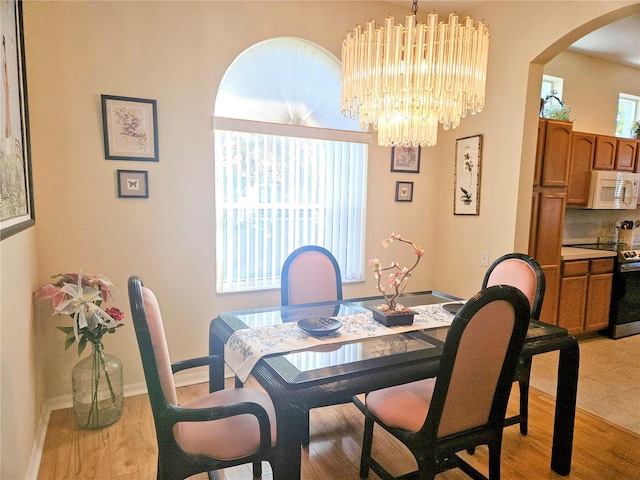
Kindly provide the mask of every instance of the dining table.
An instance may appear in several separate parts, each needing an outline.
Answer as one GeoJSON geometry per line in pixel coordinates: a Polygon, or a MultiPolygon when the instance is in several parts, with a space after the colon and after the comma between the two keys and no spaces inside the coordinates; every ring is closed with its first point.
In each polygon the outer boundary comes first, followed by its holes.
{"type": "MultiPolygon", "coordinates": [[[[448,327],[439,311],[445,305],[465,302],[460,298],[437,291],[426,291],[401,295],[399,302],[424,314],[419,316],[425,323],[415,322],[412,327],[381,327],[389,331],[372,328],[376,332],[357,337],[339,329],[330,335],[317,337],[298,330],[298,320],[329,318],[349,323],[350,319],[364,321],[383,300],[381,296],[338,300],[313,304],[278,306],[221,313],[210,323],[209,349],[211,355],[226,355],[225,362],[230,363],[229,343],[238,344],[237,336],[244,334],[262,334],[263,344],[272,343],[264,339],[283,331],[301,341],[271,353],[267,347],[266,354],[235,368],[236,386],[241,387],[250,373],[272,398],[276,413],[278,445],[274,462],[274,477],[288,480],[300,478],[302,434],[308,426],[308,411],[313,408],[348,403],[357,395],[380,389],[436,376],[448,327]],[[432,311],[436,322],[428,319],[432,311]]],[[[550,469],[563,476],[570,474],[574,430],[579,360],[578,341],[563,328],[531,320],[521,355],[525,360],[542,353],[558,351],[557,385],[550,469]]],[[[209,376],[211,392],[224,388],[224,364],[210,368],[209,376]]],[[[451,321],[455,314],[449,313],[451,321]]]]}

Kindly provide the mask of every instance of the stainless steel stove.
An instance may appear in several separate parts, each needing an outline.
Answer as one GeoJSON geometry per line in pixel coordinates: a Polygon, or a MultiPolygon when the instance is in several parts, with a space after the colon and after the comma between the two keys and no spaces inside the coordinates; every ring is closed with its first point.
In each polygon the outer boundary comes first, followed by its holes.
{"type": "Polygon", "coordinates": [[[571,247],[595,249],[610,251],[617,251],[617,255],[614,269],[608,335],[615,339],[640,333],[640,245],[612,244],[579,244],[571,247]]]}
{"type": "Polygon", "coordinates": [[[640,262],[640,246],[636,245],[628,247],[625,245],[621,247],[620,246],[618,252],[619,262],[624,263],[636,262],[640,262]]]}

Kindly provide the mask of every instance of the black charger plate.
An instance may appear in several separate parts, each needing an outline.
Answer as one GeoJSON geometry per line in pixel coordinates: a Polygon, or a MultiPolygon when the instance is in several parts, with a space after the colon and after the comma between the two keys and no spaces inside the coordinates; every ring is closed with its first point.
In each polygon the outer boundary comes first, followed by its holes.
{"type": "Polygon", "coordinates": [[[312,317],[302,319],[297,322],[298,327],[307,333],[314,336],[325,336],[338,330],[343,325],[340,321],[334,318],[326,317],[312,317]]]}

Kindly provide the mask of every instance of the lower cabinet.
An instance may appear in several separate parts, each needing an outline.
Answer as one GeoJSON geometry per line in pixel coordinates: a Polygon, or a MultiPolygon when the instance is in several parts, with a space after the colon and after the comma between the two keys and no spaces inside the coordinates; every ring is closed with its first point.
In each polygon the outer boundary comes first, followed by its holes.
{"type": "Polygon", "coordinates": [[[605,329],[608,325],[614,262],[613,258],[599,258],[595,259],[563,261],[558,320],[558,325],[565,328],[572,334],[585,333],[605,329]]]}

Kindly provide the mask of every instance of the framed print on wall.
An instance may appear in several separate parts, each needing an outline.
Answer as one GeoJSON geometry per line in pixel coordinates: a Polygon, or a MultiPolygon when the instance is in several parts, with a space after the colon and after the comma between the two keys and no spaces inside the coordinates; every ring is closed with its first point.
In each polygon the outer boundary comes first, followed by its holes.
{"type": "Polygon", "coordinates": [[[391,166],[391,172],[419,173],[420,167],[420,163],[421,147],[392,147],[391,166]]]}
{"type": "Polygon", "coordinates": [[[158,151],[157,120],[157,101],[153,100],[105,95],[101,95],[105,154],[105,159],[121,160],[159,161],[158,151]]]}
{"type": "Polygon", "coordinates": [[[14,0],[0,0],[0,10],[2,22],[2,75],[1,88],[2,108],[0,112],[0,239],[7,238],[35,224],[31,162],[28,112],[22,17],[22,3],[14,0]]]}
{"type": "Polygon", "coordinates": [[[396,196],[395,198],[396,202],[412,202],[413,192],[413,182],[402,182],[398,181],[396,184],[396,196]]]}
{"type": "Polygon", "coordinates": [[[482,135],[477,135],[456,140],[456,150],[454,188],[454,215],[479,215],[480,183],[481,157],[482,135]]]}
{"type": "Polygon", "coordinates": [[[148,183],[148,171],[126,170],[117,170],[118,194],[118,198],[149,198],[148,183]]]}

